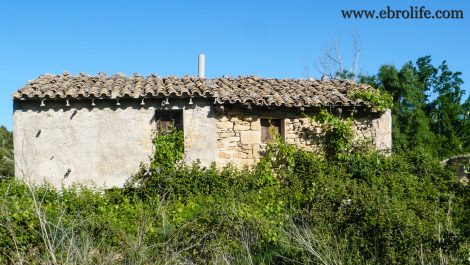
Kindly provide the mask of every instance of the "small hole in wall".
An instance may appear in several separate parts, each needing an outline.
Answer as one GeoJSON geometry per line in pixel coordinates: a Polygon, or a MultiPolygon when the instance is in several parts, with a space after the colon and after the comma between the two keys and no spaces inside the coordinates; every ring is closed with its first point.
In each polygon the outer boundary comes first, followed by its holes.
{"type": "Polygon", "coordinates": [[[64,175],[64,179],[68,177],[71,172],[71,170],[69,167],[64,175]]]}
{"type": "Polygon", "coordinates": [[[75,109],[70,118],[71,121],[77,113],[77,109],[76,111],[75,109]]]}
{"type": "Polygon", "coordinates": [[[40,130],[38,130],[36,136],[37,139],[40,135],[42,131],[40,130]]]}

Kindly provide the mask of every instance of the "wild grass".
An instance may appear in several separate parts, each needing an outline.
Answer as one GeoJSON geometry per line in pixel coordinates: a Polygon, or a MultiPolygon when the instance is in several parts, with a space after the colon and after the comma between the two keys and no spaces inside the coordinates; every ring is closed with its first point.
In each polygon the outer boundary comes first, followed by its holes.
{"type": "Polygon", "coordinates": [[[470,259],[469,228],[469,187],[459,183],[452,173],[424,153],[418,152],[385,156],[377,153],[352,153],[336,160],[328,160],[290,146],[278,145],[275,150],[268,150],[261,162],[253,168],[240,170],[232,166],[219,171],[215,167],[201,168],[197,163],[191,166],[157,167],[159,172],[146,169],[138,173],[123,189],[98,190],[80,186],[74,186],[57,190],[48,185],[34,186],[29,182],[11,178],[0,180],[0,264],[468,264],[470,259]]]}

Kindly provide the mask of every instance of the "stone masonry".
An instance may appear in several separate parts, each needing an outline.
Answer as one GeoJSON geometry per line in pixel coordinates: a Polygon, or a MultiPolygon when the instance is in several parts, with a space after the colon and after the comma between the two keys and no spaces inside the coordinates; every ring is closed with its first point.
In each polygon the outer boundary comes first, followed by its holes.
{"type": "MultiPolygon", "coordinates": [[[[262,117],[255,115],[245,116],[240,112],[221,115],[216,119],[216,133],[217,137],[216,156],[216,161],[218,166],[222,166],[232,163],[239,166],[250,165],[259,159],[267,144],[261,142],[261,129],[260,120],[262,117]]],[[[391,115],[389,110],[378,117],[374,118],[368,115],[354,120],[353,130],[355,135],[355,142],[364,142],[373,145],[379,150],[389,150],[391,147],[391,115]]],[[[287,115],[282,120],[282,125],[283,137],[287,143],[292,144],[304,149],[312,151],[317,150],[321,147],[321,129],[319,125],[305,117],[298,117],[291,115],[287,115]]]]}
{"type": "Polygon", "coordinates": [[[231,115],[225,115],[216,120],[217,136],[217,153],[216,157],[218,166],[224,166],[231,162],[240,166],[253,164],[260,156],[260,151],[262,147],[261,141],[261,130],[259,118],[256,118],[231,115]]]}

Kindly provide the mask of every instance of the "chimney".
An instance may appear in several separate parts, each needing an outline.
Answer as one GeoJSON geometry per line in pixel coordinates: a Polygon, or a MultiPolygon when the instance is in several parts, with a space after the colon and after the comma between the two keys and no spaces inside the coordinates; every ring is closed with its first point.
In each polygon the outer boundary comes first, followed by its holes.
{"type": "Polygon", "coordinates": [[[203,54],[199,54],[198,59],[198,77],[203,78],[205,78],[205,55],[203,54]]]}

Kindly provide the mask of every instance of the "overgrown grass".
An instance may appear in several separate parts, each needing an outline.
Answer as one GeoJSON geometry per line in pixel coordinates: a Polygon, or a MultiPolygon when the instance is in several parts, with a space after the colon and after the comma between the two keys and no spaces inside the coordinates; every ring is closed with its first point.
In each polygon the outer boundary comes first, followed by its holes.
{"type": "Polygon", "coordinates": [[[428,155],[417,151],[386,156],[376,153],[354,153],[332,160],[280,143],[270,147],[261,161],[253,168],[240,170],[230,166],[218,171],[215,167],[202,168],[197,164],[189,166],[178,164],[157,166],[157,160],[137,174],[124,189],[97,191],[77,186],[57,191],[48,186],[34,187],[15,179],[4,179],[0,183],[0,264],[179,264],[183,263],[246,264],[468,264],[470,256],[469,237],[469,187],[460,185],[453,175],[428,155]]]}

